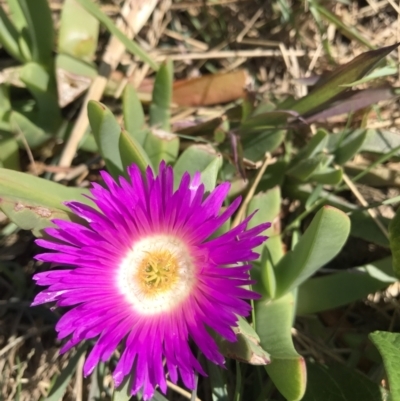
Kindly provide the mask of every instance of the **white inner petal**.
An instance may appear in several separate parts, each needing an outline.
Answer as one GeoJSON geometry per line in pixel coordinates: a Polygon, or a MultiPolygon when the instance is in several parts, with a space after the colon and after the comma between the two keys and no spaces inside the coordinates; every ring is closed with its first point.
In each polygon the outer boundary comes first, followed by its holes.
{"type": "Polygon", "coordinates": [[[181,303],[189,294],[195,282],[195,267],[187,246],[180,240],[175,237],[167,235],[155,235],[143,239],[135,243],[120,265],[118,279],[118,287],[137,312],[144,315],[152,315],[171,310],[181,303]],[[158,275],[157,271],[162,270],[158,275]],[[156,259],[158,263],[153,262],[156,259]]]}

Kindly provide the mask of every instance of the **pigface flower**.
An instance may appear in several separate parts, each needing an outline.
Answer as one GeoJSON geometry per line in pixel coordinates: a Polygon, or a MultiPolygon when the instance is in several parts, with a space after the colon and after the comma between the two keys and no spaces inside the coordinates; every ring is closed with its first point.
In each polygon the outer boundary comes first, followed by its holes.
{"type": "Polygon", "coordinates": [[[229,183],[222,183],[206,196],[198,173],[191,179],[188,173],[183,174],[178,190],[174,191],[173,169],[161,163],[157,177],[149,167],[144,178],[136,165],[128,167],[129,181],[121,177],[118,183],[106,172],[101,173],[107,189],[95,183],[91,191],[96,208],[77,202],[67,202],[68,207],[78,216],[87,221],[86,225],[60,220],[53,220],[57,227],[45,229],[49,239],[37,239],[37,244],[52,251],[36,256],[38,260],[51,263],[62,268],[34,275],[38,285],[48,287],[36,296],[33,305],[55,301],[57,306],[69,308],[56,325],[59,339],[68,339],[61,351],[64,352],[84,340],[95,339],[95,344],[84,364],[84,375],[90,374],[99,362],[108,360],[120,344],[121,355],[112,375],[117,387],[127,375],[132,377],[132,394],[142,391],[145,400],[151,398],[157,385],[165,393],[167,388],[166,377],[174,383],[180,378],[189,389],[194,387],[195,373],[206,374],[192,351],[194,345],[212,362],[221,366],[225,361],[210,333],[210,329],[230,341],[236,340],[232,327],[236,327],[238,316],[247,316],[251,308],[247,300],[258,296],[244,287],[250,284],[248,263],[259,256],[252,250],[266,239],[261,233],[269,227],[268,223],[247,230],[250,217],[234,228],[216,238],[210,237],[238,208],[241,199],[236,199],[222,212],[221,207],[228,193],[229,183]]]}

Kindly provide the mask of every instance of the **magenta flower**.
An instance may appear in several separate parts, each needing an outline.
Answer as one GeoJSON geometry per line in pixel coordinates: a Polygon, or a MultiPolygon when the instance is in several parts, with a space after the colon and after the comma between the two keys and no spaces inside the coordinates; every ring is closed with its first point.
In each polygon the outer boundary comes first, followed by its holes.
{"type": "Polygon", "coordinates": [[[268,237],[259,235],[271,225],[267,223],[251,229],[246,229],[251,216],[236,227],[216,238],[210,237],[237,209],[241,199],[236,200],[221,213],[221,208],[230,187],[229,183],[223,183],[206,196],[198,172],[191,181],[190,174],[185,173],[177,190],[173,189],[173,169],[161,163],[158,176],[154,177],[151,168],[147,169],[145,179],[135,164],[128,168],[130,182],[121,177],[118,184],[107,172],[100,173],[108,189],[94,183],[91,192],[97,209],[77,202],[67,202],[68,207],[77,215],[87,221],[87,225],[59,220],[53,220],[58,227],[45,229],[50,239],[38,239],[37,244],[54,252],[39,254],[36,259],[66,268],[36,274],[34,278],[40,286],[49,286],[35,297],[33,305],[56,301],[57,306],[71,308],[61,318],[56,327],[59,339],[69,338],[60,352],[64,352],[82,341],[96,338],[96,342],[84,365],[84,375],[90,374],[99,362],[108,360],[120,343],[121,356],[113,372],[114,383],[118,387],[126,376],[132,375],[132,395],[142,390],[144,399],[151,398],[157,385],[165,394],[167,388],[166,377],[174,383],[180,378],[189,389],[194,388],[195,373],[206,374],[192,351],[192,343],[211,361],[221,366],[225,361],[210,333],[210,329],[230,341],[236,340],[232,327],[236,327],[238,316],[247,316],[252,309],[246,299],[254,299],[259,295],[243,287],[252,283],[248,272],[251,267],[248,263],[259,256],[253,250],[268,237]]]}

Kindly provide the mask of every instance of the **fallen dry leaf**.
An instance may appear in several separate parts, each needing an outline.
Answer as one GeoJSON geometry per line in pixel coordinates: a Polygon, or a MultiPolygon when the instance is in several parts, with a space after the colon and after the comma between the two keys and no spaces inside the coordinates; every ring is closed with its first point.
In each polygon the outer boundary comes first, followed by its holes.
{"type": "Polygon", "coordinates": [[[173,83],[173,103],[182,106],[194,107],[195,106],[207,106],[234,101],[244,96],[246,88],[252,81],[246,70],[241,70],[219,74],[211,74],[196,78],[180,80],[173,83]]]}

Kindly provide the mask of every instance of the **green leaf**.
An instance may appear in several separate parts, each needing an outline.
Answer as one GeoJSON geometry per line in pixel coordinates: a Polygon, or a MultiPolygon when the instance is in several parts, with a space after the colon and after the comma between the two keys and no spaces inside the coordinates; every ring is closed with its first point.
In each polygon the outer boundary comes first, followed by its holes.
{"type": "Polygon", "coordinates": [[[7,1],[9,8],[9,16],[12,22],[20,34],[22,30],[27,29],[28,25],[27,26],[27,21],[20,5],[20,1],[18,0],[7,0],[7,1]]]}
{"type": "Polygon", "coordinates": [[[19,150],[18,143],[14,135],[9,133],[0,131],[0,166],[7,169],[20,170],[19,155],[19,150]]]}
{"type": "Polygon", "coordinates": [[[392,252],[393,258],[393,270],[397,277],[400,277],[400,208],[398,208],[394,217],[391,222],[389,226],[389,237],[390,247],[392,252]]]}
{"type": "Polygon", "coordinates": [[[308,377],[307,389],[302,401],[382,401],[382,399],[379,385],[354,369],[350,369],[345,364],[335,363],[331,363],[327,366],[314,363],[307,363],[308,377]]]}
{"type": "Polygon", "coordinates": [[[75,75],[86,77],[93,79],[97,76],[97,69],[93,65],[69,55],[65,54],[58,54],[56,57],[56,70],[61,69],[75,75]]]}
{"type": "MultiPolygon", "coordinates": [[[[384,154],[388,153],[394,150],[400,146],[400,137],[396,133],[389,130],[379,129],[367,129],[367,136],[360,150],[361,151],[369,152],[373,153],[384,154]]],[[[400,155],[400,149],[395,153],[396,157],[400,155]]]]}
{"type": "Polygon", "coordinates": [[[201,172],[201,180],[204,185],[205,189],[206,192],[211,191],[216,187],[218,175],[223,163],[222,155],[218,154],[216,158],[207,165],[205,169],[201,172]]]}
{"type": "Polygon", "coordinates": [[[21,52],[19,45],[19,38],[20,36],[15,26],[10,20],[2,7],[0,5],[0,42],[4,48],[10,55],[22,63],[26,61],[24,57],[21,52]]]}
{"type": "MultiPolygon", "coordinates": [[[[389,241],[388,239],[366,211],[358,211],[351,213],[350,217],[351,223],[351,235],[382,246],[388,248],[389,246],[389,241]]],[[[381,222],[383,223],[385,227],[388,227],[387,219],[381,218],[381,222]]]]}
{"type": "Polygon", "coordinates": [[[238,326],[233,329],[237,337],[237,342],[230,342],[220,336],[216,336],[216,341],[219,347],[220,351],[224,356],[254,365],[265,365],[271,362],[269,355],[260,345],[260,339],[258,335],[245,319],[239,317],[238,326]]]}
{"type": "Polygon", "coordinates": [[[206,360],[208,377],[210,382],[211,387],[211,391],[212,401],[229,401],[228,394],[228,387],[226,374],[227,370],[220,367],[216,365],[208,360],[206,360]]]}
{"type": "Polygon", "coordinates": [[[339,272],[315,278],[311,278],[299,287],[297,303],[297,314],[311,314],[345,305],[356,301],[365,298],[368,294],[376,292],[387,287],[389,283],[394,282],[396,279],[390,276],[390,271],[392,267],[392,258],[389,257],[379,261],[347,271],[339,272]]]}
{"type": "Polygon", "coordinates": [[[142,172],[145,172],[148,166],[152,166],[151,162],[147,154],[139,143],[133,138],[125,131],[120,132],[119,146],[120,154],[123,167],[126,172],[126,168],[133,163],[139,167],[142,172]]]}
{"type": "Polygon", "coordinates": [[[312,275],[320,268],[331,260],[341,249],[346,241],[350,231],[350,221],[347,215],[341,211],[332,207],[324,206],[316,215],[308,228],[292,251],[290,251],[281,259],[276,268],[277,288],[277,296],[279,297],[292,289],[297,287],[312,275]]]}
{"type": "Polygon", "coordinates": [[[245,136],[241,135],[242,139],[243,153],[244,157],[251,160],[256,161],[260,160],[264,158],[266,152],[272,152],[278,148],[282,143],[286,135],[286,130],[267,130],[259,133],[251,132],[252,131],[247,132],[245,136]]]}
{"type": "Polygon", "coordinates": [[[166,131],[170,131],[170,108],[172,97],[173,66],[172,61],[167,61],[161,65],[156,75],[152,95],[152,101],[149,112],[149,118],[150,126],[162,129],[166,131]]]}
{"type": "Polygon", "coordinates": [[[127,176],[126,167],[135,162],[143,172],[151,164],[150,159],[137,141],[129,135],[126,131],[122,131],[112,112],[105,106],[99,102],[91,100],[88,104],[88,115],[90,123],[97,145],[102,156],[110,173],[115,178],[122,176],[127,176]]]}
{"type": "Polygon", "coordinates": [[[292,293],[287,293],[284,297],[272,301],[264,299],[255,302],[256,330],[260,338],[261,345],[271,356],[271,364],[267,365],[266,368],[268,374],[281,394],[289,401],[297,401],[301,399],[305,391],[306,383],[306,368],[304,359],[296,351],[294,347],[291,335],[291,331],[294,315],[294,305],[295,301],[292,293]]]}
{"type": "Polygon", "coordinates": [[[0,207],[5,214],[16,224],[21,228],[27,230],[33,230],[34,235],[41,236],[43,228],[52,226],[51,220],[57,218],[67,220],[79,220],[64,204],[65,201],[72,200],[81,202],[87,204],[94,205],[82,194],[89,194],[88,190],[81,188],[74,188],[68,187],[40,178],[27,174],[11,170],[0,168],[0,207]]]}
{"type": "Polygon", "coordinates": [[[111,175],[115,178],[126,175],[120,152],[120,142],[121,128],[118,123],[113,114],[108,108],[99,102],[95,101],[90,101],[87,105],[89,122],[91,127],[99,150],[106,164],[107,168],[111,175]]]}
{"type": "Polygon", "coordinates": [[[325,77],[320,80],[310,94],[294,102],[281,105],[282,108],[293,110],[301,115],[304,115],[317,108],[347,89],[344,85],[351,83],[361,78],[375,67],[375,65],[392,51],[398,47],[398,43],[394,45],[375,50],[369,51],[361,54],[346,64],[339,67],[325,77]]]}
{"type": "Polygon", "coordinates": [[[112,397],[112,401],[129,401],[132,397],[131,392],[132,382],[132,378],[129,376],[125,376],[124,380],[118,388],[115,388],[112,397]]]}
{"type": "Polygon", "coordinates": [[[256,249],[257,252],[261,252],[262,248],[266,247],[268,251],[268,259],[274,268],[283,255],[283,245],[280,238],[280,223],[281,201],[281,189],[277,186],[266,192],[260,192],[253,197],[248,206],[246,215],[248,216],[254,212],[257,211],[253,218],[249,221],[249,228],[252,228],[260,224],[267,222],[271,222],[271,227],[263,233],[269,237],[265,244],[256,249]]]}
{"type": "Polygon", "coordinates": [[[210,191],[215,187],[217,175],[222,163],[221,155],[215,151],[215,149],[210,145],[191,145],[183,152],[177,160],[174,166],[174,170],[175,188],[179,184],[184,173],[187,172],[193,177],[196,172],[200,172],[202,175],[202,181],[205,185],[206,191],[210,191]]]}
{"type": "Polygon", "coordinates": [[[82,60],[91,61],[95,54],[99,31],[99,21],[94,17],[75,0],[65,0],[62,10],[58,40],[58,49],[60,53],[68,54],[82,60]]]}
{"type": "Polygon", "coordinates": [[[54,135],[56,130],[59,128],[61,121],[61,115],[58,103],[58,97],[54,77],[42,66],[37,63],[32,62],[24,65],[20,72],[20,78],[35,98],[38,108],[38,125],[46,131],[51,133],[54,135]]]}
{"type": "Polygon", "coordinates": [[[146,137],[144,148],[151,162],[154,167],[158,166],[163,159],[167,163],[174,163],[178,155],[179,149],[179,137],[172,133],[163,130],[157,129],[153,129],[149,131],[146,137]]]}
{"type": "Polygon", "coordinates": [[[347,135],[345,137],[338,145],[338,147],[334,150],[335,160],[336,163],[342,165],[354,157],[360,150],[367,136],[367,130],[361,129],[363,130],[358,130],[351,132],[347,135]]]}
{"type": "Polygon", "coordinates": [[[293,159],[292,165],[294,165],[298,162],[304,159],[312,158],[312,157],[316,156],[324,150],[328,143],[329,135],[327,131],[322,129],[318,129],[314,136],[310,139],[306,146],[303,147],[299,152],[293,159]]]}
{"type": "Polygon", "coordinates": [[[320,153],[318,155],[301,160],[293,166],[287,170],[287,174],[302,181],[309,180],[312,175],[320,172],[323,167],[328,162],[328,156],[320,153]]]}
{"type": "Polygon", "coordinates": [[[35,148],[40,146],[50,139],[52,136],[39,127],[30,120],[25,116],[15,111],[13,111],[10,116],[10,121],[11,127],[16,137],[22,145],[21,137],[23,134],[30,148],[35,148]]]}
{"type": "Polygon", "coordinates": [[[9,95],[9,88],[8,86],[4,84],[0,84],[0,122],[1,120],[5,121],[8,120],[10,111],[11,111],[11,105],[9,95]]]}
{"type": "Polygon", "coordinates": [[[376,331],[368,335],[381,354],[389,381],[391,401],[400,401],[400,360],[399,356],[400,342],[400,334],[380,331],[376,331]]]}
{"type": "Polygon", "coordinates": [[[142,105],[135,89],[131,85],[127,85],[124,91],[123,98],[123,113],[125,128],[134,139],[142,146],[144,145],[146,138],[148,130],[146,128],[145,117],[142,105]]]}
{"type": "Polygon", "coordinates": [[[47,66],[51,65],[53,45],[54,35],[53,24],[50,7],[47,0],[37,0],[33,1],[29,0],[19,0],[19,3],[26,19],[29,35],[32,54],[32,60],[47,66]]]}
{"type": "Polygon", "coordinates": [[[158,70],[158,65],[150,58],[146,51],[145,51],[133,41],[128,38],[117,28],[112,20],[108,16],[104,14],[96,4],[90,0],[75,0],[80,4],[92,15],[101,23],[102,23],[111,34],[118,38],[130,53],[139,57],[145,62],[151,66],[154,70],[158,70]]]}
{"type": "Polygon", "coordinates": [[[68,364],[61,372],[57,377],[48,395],[44,401],[58,401],[62,399],[66,390],[68,385],[69,385],[73,375],[76,371],[79,360],[86,350],[86,344],[82,345],[84,346],[79,347],[76,353],[69,360],[68,364]]]}
{"type": "Polygon", "coordinates": [[[315,182],[320,184],[329,185],[337,185],[342,181],[343,175],[343,168],[339,167],[335,169],[333,168],[326,168],[321,171],[317,173],[313,174],[309,177],[309,181],[315,182]]]}

